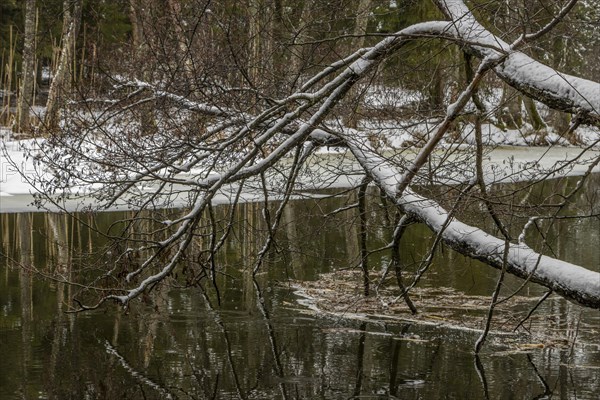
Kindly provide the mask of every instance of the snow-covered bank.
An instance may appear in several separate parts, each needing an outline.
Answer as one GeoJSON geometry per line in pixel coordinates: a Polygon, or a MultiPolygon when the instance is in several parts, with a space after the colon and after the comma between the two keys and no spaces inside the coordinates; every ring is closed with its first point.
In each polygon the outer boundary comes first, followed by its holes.
{"type": "MultiPolygon", "coordinates": [[[[362,131],[369,132],[369,137],[375,137],[383,142],[388,146],[395,148],[409,147],[427,139],[436,128],[440,121],[432,119],[420,119],[414,121],[408,120],[401,122],[390,120],[377,120],[363,121],[359,124],[362,131]]],[[[521,129],[502,129],[491,123],[482,123],[482,142],[488,146],[547,146],[551,145],[570,146],[570,142],[551,127],[536,132],[532,127],[526,124],[521,129]]],[[[442,139],[441,143],[448,146],[456,145],[457,143],[468,144],[475,144],[475,126],[471,123],[463,123],[460,128],[446,138],[442,139]]],[[[592,126],[579,126],[574,133],[580,146],[598,146],[600,139],[600,129],[592,126]]]]}
{"type": "Polygon", "coordinates": [[[33,160],[26,157],[26,149],[30,149],[35,148],[36,144],[35,140],[24,140],[20,141],[3,141],[1,145],[0,154],[0,197],[28,194],[35,192],[35,190],[29,181],[35,174],[35,170],[33,160]]]}
{"type": "MultiPolygon", "coordinates": [[[[553,171],[547,177],[557,177],[571,175],[581,175],[587,171],[590,160],[600,156],[600,149],[596,148],[583,152],[582,148],[561,146],[547,147],[499,146],[489,150],[485,157],[485,166],[490,182],[512,182],[532,179],[533,174],[542,171],[553,171]],[[564,169],[560,166],[569,164],[564,169]]],[[[0,180],[0,212],[37,211],[32,204],[33,198],[32,194],[37,192],[32,182],[47,173],[42,167],[36,167],[32,158],[26,156],[26,149],[35,149],[38,144],[37,140],[7,141],[2,141],[2,150],[0,154],[1,175],[0,180]]],[[[325,148],[308,161],[311,171],[323,175],[323,179],[315,180],[313,176],[300,176],[299,183],[301,187],[308,189],[317,189],[334,186],[347,186],[356,182],[362,172],[360,166],[344,150],[338,151],[325,148]],[[334,163],[339,164],[338,168],[333,170],[329,167],[334,163]]],[[[86,186],[68,188],[70,194],[80,194],[60,205],[69,210],[82,210],[94,205],[92,199],[85,196],[86,186]]],[[[471,146],[461,146],[453,148],[446,147],[439,150],[433,157],[445,163],[460,163],[463,157],[467,157],[471,146]]],[[[236,187],[231,187],[221,192],[215,199],[216,203],[228,203],[236,187]]],[[[469,178],[464,170],[451,168],[453,173],[448,182],[469,178]]],[[[255,201],[261,197],[260,193],[247,192],[242,199],[246,201],[255,201]]],[[[416,154],[416,149],[404,148],[401,156],[409,160],[416,154]]],[[[182,197],[172,206],[185,206],[188,199],[182,197]]],[[[116,204],[110,210],[128,209],[125,204],[116,204]]],[[[396,150],[383,150],[386,157],[395,154],[396,150]]],[[[600,167],[596,167],[593,172],[600,172],[600,167]]],[[[59,207],[49,207],[57,211],[59,207]]]]}

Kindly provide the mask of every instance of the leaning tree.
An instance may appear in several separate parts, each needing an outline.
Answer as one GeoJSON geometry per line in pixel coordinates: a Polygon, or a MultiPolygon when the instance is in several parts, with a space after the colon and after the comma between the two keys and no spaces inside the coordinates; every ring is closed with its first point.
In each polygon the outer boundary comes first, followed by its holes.
{"type": "MultiPolygon", "coordinates": [[[[379,189],[383,200],[395,207],[399,216],[390,247],[393,251],[406,227],[415,221],[428,226],[435,238],[433,247],[444,244],[461,253],[502,271],[491,304],[496,302],[505,272],[538,284],[582,306],[600,308],[600,274],[531,249],[504,219],[498,201],[491,196],[485,163],[481,121],[493,114],[481,101],[481,87],[490,80],[498,79],[539,104],[573,115],[567,134],[584,125],[600,127],[600,83],[559,72],[527,55],[525,49],[565,20],[577,2],[567,2],[533,32],[524,27],[510,43],[484,27],[469,8],[460,0],[435,0],[435,4],[445,19],[416,23],[391,34],[367,38],[374,44],[358,48],[337,59],[331,41],[312,36],[309,28],[286,36],[282,33],[285,20],[277,8],[254,13],[249,30],[270,40],[233,40],[244,30],[243,15],[223,5],[194,14],[179,6],[176,15],[146,15],[144,28],[183,24],[169,34],[145,35],[144,57],[155,60],[155,68],[111,74],[107,79],[109,98],[88,100],[63,122],[62,129],[52,131],[34,155],[40,173],[35,182],[40,204],[63,205],[66,198],[81,195],[93,198],[95,211],[122,205],[137,210],[126,227],[148,216],[143,212],[184,204],[183,212],[175,218],[157,221],[145,234],[129,234],[126,228],[113,239],[126,242],[117,260],[133,254],[144,255],[141,263],[123,273],[116,262],[101,275],[111,285],[78,301],[75,310],[94,309],[112,300],[124,306],[175,272],[200,236],[205,239],[204,264],[207,279],[220,272],[215,260],[231,231],[233,212],[226,221],[216,221],[213,206],[223,194],[234,207],[246,190],[256,190],[262,198],[279,200],[275,209],[262,213],[269,233],[251,265],[253,273],[258,272],[274,242],[286,205],[311,170],[311,156],[322,146],[344,147],[362,169],[363,178],[353,182],[359,190],[359,200],[367,184],[379,189]],[[423,137],[415,154],[403,148],[390,149],[383,134],[376,138],[363,126],[346,126],[348,108],[361,113],[361,108],[348,103],[363,101],[368,82],[402,63],[403,58],[418,56],[419,43],[441,41],[465,56],[465,78],[456,79],[455,91],[447,100],[445,112],[437,116],[427,137],[423,137]],[[467,172],[452,182],[460,198],[473,195],[494,224],[493,234],[461,222],[460,207],[444,206],[437,199],[418,190],[441,142],[447,141],[468,117],[474,121],[473,159],[462,167],[467,172]],[[310,65],[297,61],[310,48],[317,61],[310,65]],[[268,75],[274,70],[285,71],[285,66],[295,69],[284,77],[268,75]],[[162,25],[151,20],[159,17],[168,22],[162,25]]],[[[583,184],[584,178],[552,208],[551,216],[557,216],[583,184]]],[[[540,171],[536,179],[543,179],[569,166],[569,160],[550,170],[540,171]]],[[[592,157],[585,177],[590,176],[600,159],[592,157]]],[[[363,260],[366,294],[369,283],[365,249],[363,260]]],[[[399,288],[411,308],[408,286],[399,288]]],[[[305,9],[296,18],[309,26],[305,9]]],[[[356,42],[350,34],[343,47],[356,42]]],[[[437,170],[452,169],[441,161],[437,170]]],[[[583,159],[588,149],[582,149],[579,159],[583,159]]],[[[315,22],[315,32],[322,28],[315,22]]]]}

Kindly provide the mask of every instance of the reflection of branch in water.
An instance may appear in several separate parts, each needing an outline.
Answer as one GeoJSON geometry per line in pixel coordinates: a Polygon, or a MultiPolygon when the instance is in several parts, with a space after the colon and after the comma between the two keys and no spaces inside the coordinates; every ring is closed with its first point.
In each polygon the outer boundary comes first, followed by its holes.
{"type": "Polygon", "coordinates": [[[475,365],[478,376],[481,382],[484,393],[485,399],[489,399],[489,390],[484,368],[480,358],[477,352],[474,356],[475,365]]]}
{"type": "MultiPolygon", "coordinates": [[[[218,312],[214,310],[211,302],[202,285],[199,284],[200,291],[205,301],[206,308],[208,312],[212,315],[216,324],[220,329],[225,342],[227,355],[227,361],[232,372],[236,388],[237,393],[239,398],[245,400],[246,398],[240,384],[238,375],[233,362],[232,354],[231,345],[228,332],[218,312]]],[[[217,390],[215,385],[215,392],[217,390]]],[[[214,384],[217,385],[218,381],[214,384]]]]}
{"type": "Polygon", "coordinates": [[[549,290],[540,298],[536,304],[529,312],[526,317],[521,320],[515,327],[512,331],[515,331],[527,321],[536,310],[553,292],[552,290],[549,290]]]}
{"type": "MultiPolygon", "coordinates": [[[[32,362],[32,353],[33,333],[32,329],[33,321],[33,284],[32,275],[27,272],[24,268],[19,268],[19,282],[21,313],[20,320],[21,326],[22,354],[20,391],[26,395],[28,394],[27,387],[29,383],[29,373],[32,362]]],[[[16,246],[21,249],[21,258],[24,263],[34,264],[34,256],[31,237],[31,214],[17,214],[16,223],[18,227],[18,235],[14,241],[20,243],[16,246]]]]}
{"type": "Polygon", "coordinates": [[[362,389],[362,384],[364,373],[363,369],[364,357],[365,344],[366,336],[366,322],[362,322],[360,326],[360,331],[361,331],[358,345],[357,358],[357,368],[356,381],[355,388],[353,393],[353,397],[359,397],[361,393],[362,389]]]}
{"type": "MultiPolygon", "coordinates": [[[[55,273],[69,281],[71,280],[72,257],[72,248],[69,252],[69,230],[66,215],[64,221],[60,222],[61,215],[57,214],[48,214],[45,219],[50,229],[46,241],[48,254],[53,254],[53,260],[56,265],[56,269],[55,273]]],[[[61,344],[64,338],[65,332],[65,327],[63,319],[63,305],[66,304],[65,299],[65,286],[67,286],[67,298],[70,298],[70,287],[63,282],[57,282],[56,288],[57,310],[53,323],[55,324],[50,354],[50,365],[48,369],[49,380],[54,384],[56,377],[56,371],[59,364],[59,357],[61,349],[61,344]]],[[[47,267],[49,272],[51,269],[51,262],[49,261],[47,267]]]]}
{"type": "Polygon", "coordinates": [[[573,361],[572,357],[579,332],[580,323],[582,314],[579,312],[574,331],[570,329],[569,330],[568,336],[571,337],[569,351],[559,351],[560,358],[559,373],[551,391],[556,392],[556,388],[560,383],[560,399],[569,398],[568,393],[569,377],[574,391],[575,389],[575,383],[573,378],[571,365],[573,361]]]}
{"type": "MultiPolygon", "coordinates": [[[[396,382],[398,374],[398,368],[399,358],[401,346],[401,341],[395,340],[392,336],[391,340],[392,350],[392,356],[390,362],[390,377],[389,390],[390,396],[397,396],[397,386],[396,382]]],[[[411,326],[410,324],[406,324],[402,326],[399,336],[402,337],[406,335],[411,326]]]]}
{"type": "Polygon", "coordinates": [[[141,373],[135,370],[115,348],[107,341],[105,341],[105,347],[107,353],[113,356],[118,360],[121,365],[129,374],[140,382],[152,388],[162,394],[167,399],[174,399],[175,397],[166,389],[162,387],[141,373]]]}
{"type": "Polygon", "coordinates": [[[502,288],[508,263],[508,259],[510,243],[510,240],[508,236],[506,236],[505,240],[503,256],[503,262],[499,277],[498,278],[496,284],[488,310],[484,329],[475,344],[475,353],[478,354],[481,350],[486,340],[490,330],[494,312],[500,292],[502,288]]]}
{"type": "Polygon", "coordinates": [[[539,372],[532,359],[530,354],[527,354],[527,358],[533,369],[536,376],[544,388],[544,392],[539,395],[534,397],[533,400],[537,400],[541,399],[550,398],[552,393],[549,386],[539,372]]]}
{"type": "MultiPolygon", "coordinates": [[[[397,396],[397,387],[396,383],[398,372],[398,366],[400,350],[400,341],[393,338],[391,338],[392,352],[390,363],[390,375],[389,392],[390,396],[397,396]]],[[[404,335],[408,329],[409,325],[405,325],[400,335],[404,335]]]]}
{"type": "Polygon", "coordinates": [[[283,369],[277,348],[277,343],[273,328],[268,311],[265,306],[265,300],[262,294],[262,292],[258,283],[253,274],[252,279],[256,291],[257,299],[257,305],[262,315],[263,315],[268,332],[268,336],[275,363],[275,374],[281,379],[279,386],[281,392],[284,399],[288,398],[285,385],[283,381],[284,375],[283,369]]]}

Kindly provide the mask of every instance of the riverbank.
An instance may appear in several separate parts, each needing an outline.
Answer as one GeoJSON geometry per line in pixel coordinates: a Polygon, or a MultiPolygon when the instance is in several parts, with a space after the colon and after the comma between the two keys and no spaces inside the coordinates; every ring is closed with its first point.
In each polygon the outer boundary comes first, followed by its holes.
{"type": "MultiPolygon", "coordinates": [[[[489,184],[531,180],[537,177],[553,178],[585,174],[593,160],[600,156],[600,147],[584,148],[569,146],[533,147],[505,145],[487,148],[484,157],[484,172],[489,184]]],[[[27,149],[35,148],[37,143],[34,139],[19,141],[3,141],[0,156],[0,213],[39,211],[34,204],[34,193],[38,192],[35,186],[47,173],[42,166],[36,165],[32,157],[27,156],[27,149]]],[[[337,148],[323,148],[308,159],[306,172],[299,176],[297,183],[299,190],[317,190],[334,187],[348,187],[358,184],[363,174],[361,167],[345,149],[337,148]]],[[[471,179],[475,154],[471,145],[447,145],[439,148],[432,156],[427,175],[433,179],[432,183],[442,183],[453,184],[471,179]]],[[[81,211],[95,209],[96,203],[86,193],[86,187],[72,186],[69,190],[70,198],[59,203],[46,205],[49,211],[81,211]]],[[[412,160],[418,152],[419,148],[382,149],[383,156],[390,159],[396,158],[399,162],[412,160]]],[[[229,203],[237,188],[234,184],[221,190],[214,200],[216,204],[229,203]]],[[[242,201],[257,201],[261,199],[262,191],[253,191],[249,189],[244,192],[242,201]]],[[[180,196],[170,203],[170,207],[185,207],[190,200],[185,196],[180,196]]],[[[124,201],[107,209],[113,211],[130,209],[124,201]]],[[[146,186],[139,189],[151,193],[153,186],[146,186]]],[[[600,172],[600,167],[596,166],[592,172],[600,172]]],[[[199,171],[193,171],[186,175],[192,176],[199,171]]],[[[289,159],[284,159],[282,163],[290,163],[289,159]]]]}

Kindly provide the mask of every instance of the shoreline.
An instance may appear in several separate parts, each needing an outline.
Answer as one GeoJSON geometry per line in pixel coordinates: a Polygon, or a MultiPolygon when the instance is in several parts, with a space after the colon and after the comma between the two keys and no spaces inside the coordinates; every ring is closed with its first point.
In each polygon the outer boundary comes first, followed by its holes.
{"type": "MultiPolygon", "coordinates": [[[[578,158],[584,150],[578,147],[544,147],[500,146],[488,150],[484,157],[489,174],[493,173],[493,183],[511,183],[530,180],[524,174],[531,170],[519,164],[534,163],[539,168],[548,169],[560,163],[575,159],[567,169],[551,175],[548,179],[583,175],[587,171],[589,162],[584,164],[578,158]]],[[[308,160],[306,165],[312,167],[310,171],[319,173],[323,179],[319,179],[319,184],[315,184],[310,177],[300,177],[299,182],[300,188],[294,198],[313,197],[319,195],[309,192],[329,188],[346,188],[358,184],[361,178],[361,169],[357,162],[344,151],[333,149],[316,153],[308,160]],[[335,160],[338,166],[344,166],[344,174],[337,174],[322,168],[319,163],[330,163],[335,160]]],[[[35,196],[23,191],[28,185],[12,170],[12,178],[7,180],[5,175],[0,180],[0,213],[41,212],[104,212],[133,210],[134,208],[125,204],[117,204],[107,209],[93,209],[96,205],[92,197],[72,194],[74,198],[66,200],[61,208],[55,206],[39,209],[32,205],[35,196]],[[10,185],[19,188],[11,193],[10,185]]],[[[440,148],[439,152],[445,157],[448,151],[448,158],[443,162],[449,162],[463,154],[471,147],[440,148]]],[[[227,204],[235,191],[235,184],[215,196],[215,204],[227,204]]],[[[262,192],[245,191],[239,201],[246,202],[262,201],[262,192]]],[[[182,196],[165,207],[157,207],[157,209],[188,207],[188,196],[182,196]]],[[[600,156],[600,147],[585,150],[584,161],[600,156]]],[[[385,150],[384,153],[393,154],[403,150],[407,157],[417,153],[418,149],[385,150]]],[[[593,173],[600,173],[600,165],[593,168],[593,173]]],[[[273,196],[271,200],[277,200],[278,196],[273,196]]],[[[289,162],[284,159],[283,163],[289,162]]]]}

